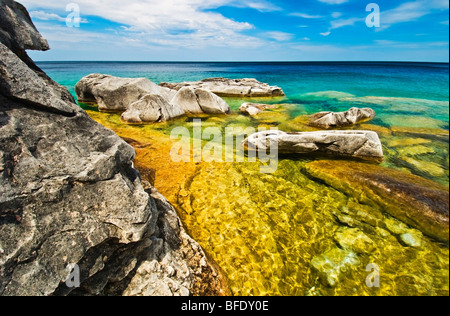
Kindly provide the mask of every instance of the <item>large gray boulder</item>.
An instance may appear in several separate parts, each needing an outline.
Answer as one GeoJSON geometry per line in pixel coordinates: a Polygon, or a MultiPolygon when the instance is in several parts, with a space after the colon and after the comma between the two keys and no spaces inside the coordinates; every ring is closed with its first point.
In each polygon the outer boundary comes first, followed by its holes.
{"type": "Polygon", "coordinates": [[[79,81],[76,85],[75,89],[77,96],[79,102],[96,103],[101,111],[126,111],[132,103],[137,101],[147,94],[156,94],[161,95],[168,103],[175,96],[176,91],[161,87],[152,82],[148,79],[144,78],[122,78],[101,74],[90,74],[79,81]]]}
{"type": "Polygon", "coordinates": [[[137,101],[131,104],[128,108],[128,110],[123,113],[121,119],[126,122],[131,123],[161,122],[169,121],[177,117],[184,115],[185,113],[182,109],[168,102],[161,96],[157,94],[147,94],[137,101]]]}
{"type": "Polygon", "coordinates": [[[49,49],[48,43],[37,30],[32,21],[26,9],[20,4],[12,0],[0,0],[0,42],[16,53],[27,49],[36,50],[42,50],[44,51],[49,49]]]}
{"type": "Polygon", "coordinates": [[[70,115],[74,115],[77,109],[72,100],[67,97],[65,101],[62,97],[59,89],[55,89],[50,85],[34,71],[27,66],[20,58],[4,45],[0,43],[0,72],[1,76],[0,81],[0,92],[4,95],[19,102],[27,103],[31,106],[36,106],[47,110],[70,115]]]}
{"type": "MultiPolygon", "coordinates": [[[[67,90],[53,82],[34,65],[23,50],[16,54],[8,47],[42,49],[41,45],[20,45],[20,40],[14,43],[16,32],[23,32],[20,28],[2,35],[0,47],[0,186],[0,295],[203,295],[218,295],[227,293],[219,272],[207,258],[201,247],[186,234],[180,221],[170,204],[149,184],[142,183],[139,173],[133,166],[135,151],[114,133],[93,121],[74,101],[67,90]],[[75,264],[79,267],[79,287],[69,287],[65,282],[71,274],[70,268],[75,264]]],[[[0,20],[17,19],[12,25],[22,25],[23,10],[21,6],[10,1],[1,1],[0,20]]],[[[31,24],[24,29],[34,29],[31,24]]]]}
{"type": "Polygon", "coordinates": [[[314,127],[325,128],[325,129],[332,128],[344,127],[362,123],[369,121],[375,118],[376,114],[374,110],[370,108],[364,108],[362,109],[354,107],[347,111],[343,112],[322,112],[312,115],[308,124],[309,125],[314,127]]]}
{"type": "Polygon", "coordinates": [[[210,91],[221,97],[280,97],[285,95],[281,88],[274,86],[269,86],[269,84],[260,82],[255,79],[237,79],[215,78],[209,78],[201,81],[195,82],[171,83],[161,83],[160,86],[175,90],[179,90],[185,87],[191,87],[197,89],[199,88],[210,91]]]}
{"type": "Polygon", "coordinates": [[[202,89],[196,89],[189,87],[185,87],[180,89],[171,102],[182,109],[187,113],[194,114],[229,114],[231,110],[227,103],[222,99],[216,95],[209,91],[202,89]]]}
{"type": "Polygon", "coordinates": [[[315,132],[287,133],[280,131],[263,131],[249,136],[243,143],[244,147],[249,150],[272,150],[277,149],[279,154],[318,155],[324,155],[333,157],[356,158],[378,161],[382,161],[384,157],[382,145],[377,133],[369,131],[327,131],[315,132]]]}

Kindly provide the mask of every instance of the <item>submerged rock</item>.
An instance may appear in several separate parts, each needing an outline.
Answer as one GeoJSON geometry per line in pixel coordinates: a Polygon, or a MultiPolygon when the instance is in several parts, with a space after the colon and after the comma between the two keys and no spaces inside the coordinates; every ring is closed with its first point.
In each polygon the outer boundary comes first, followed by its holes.
{"type": "Polygon", "coordinates": [[[376,114],[374,110],[370,108],[365,108],[361,109],[355,107],[345,112],[323,112],[315,114],[311,116],[308,125],[315,127],[328,129],[329,128],[344,127],[366,122],[371,120],[375,118],[376,114]]]}
{"type": "Polygon", "coordinates": [[[194,114],[228,114],[231,110],[227,103],[222,99],[216,95],[209,91],[202,89],[196,89],[189,87],[185,87],[180,89],[171,102],[175,105],[179,107],[187,113],[194,114]]]}
{"type": "MultiPolygon", "coordinates": [[[[215,295],[226,294],[226,283],[221,280],[219,270],[209,261],[200,246],[188,236],[170,204],[151,187],[144,189],[139,173],[133,166],[135,151],[112,131],[96,123],[76,104],[68,91],[51,80],[34,65],[23,50],[16,54],[7,47],[44,49],[40,40],[34,45],[13,42],[16,34],[7,30],[7,34],[2,33],[0,40],[8,46],[1,44],[0,113],[0,295],[129,295],[151,294],[172,295],[215,295]],[[70,287],[64,283],[69,277],[75,264],[79,267],[80,288],[70,287]],[[140,271],[152,264],[159,265],[161,269],[148,271],[145,278],[137,279],[140,271]]],[[[30,23],[26,29],[35,30],[30,20],[23,20],[27,13],[19,4],[2,0],[0,4],[0,22],[4,33],[4,22],[16,18],[11,25],[21,25],[25,22],[30,23]]]]}
{"type": "Polygon", "coordinates": [[[254,103],[244,103],[239,109],[240,112],[243,113],[253,116],[257,115],[263,112],[268,109],[274,109],[280,107],[280,105],[259,104],[254,103]]]}
{"type": "Polygon", "coordinates": [[[161,83],[160,86],[176,90],[179,90],[185,87],[200,88],[206,90],[208,90],[221,97],[275,97],[286,96],[281,88],[274,86],[269,86],[269,84],[260,82],[255,79],[237,79],[215,78],[210,78],[195,82],[171,83],[161,83]]]}
{"type": "Polygon", "coordinates": [[[364,254],[369,254],[375,250],[376,246],[372,239],[371,239],[359,229],[347,228],[342,228],[335,234],[335,239],[342,248],[345,249],[351,250],[357,253],[364,254]]]}
{"type": "Polygon", "coordinates": [[[177,106],[172,105],[159,95],[155,94],[148,94],[143,97],[139,100],[133,103],[129,106],[128,110],[123,113],[121,117],[122,120],[129,123],[159,122],[165,122],[177,117],[181,116],[185,114],[185,112],[177,106]]]}
{"type": "Polygon", "coordinates": [[[252,135],[246,139],[243,143],[244,148],[251,150],[268,150],[277,148],[279,154],[319,155],[325,155],[334,157],[355,158],[378,161],[381,161],[384,157],[382,145],[377,133],[368,131],[325,131],[317,132],[287,133],[280,131],[264,131],[252,135]]]}
{"type": "Polygon", "coordinates": [[[449,193],[448,188],[424,178],[376,165],[353,162],[316,161],[306,164],[306,170],[310,175],[323,181],[336,189],[356,198],[362,203],[377,207],[398,219],[420,230],[425,234],[444,242],[449,242],[449,193]]]}
{"type": "Polygon", "coordinates": [[[317,256],[312,259],[311,264],[312,268],[317,271],[322,282],[327,286],[336,287],[345,274],[349,273],[352,267],[360,264],[360,261],[357,255],[353,252],[349,250],[343,250],[336,247],[321,255],[317,256]]]}

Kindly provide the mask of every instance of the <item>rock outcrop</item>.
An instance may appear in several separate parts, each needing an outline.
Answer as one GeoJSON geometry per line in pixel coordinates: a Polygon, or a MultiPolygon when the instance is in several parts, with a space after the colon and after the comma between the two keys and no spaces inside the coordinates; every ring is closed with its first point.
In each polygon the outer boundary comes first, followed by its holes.
{"type": "Polygon", "coordinates": [[[275,109],[281,106],[279,105],[262,104],[252,103],[243,103],[239,109],[240,112],[251,116],[255,116],[259,114],[264,112],[266,110],[271,109],[275,109]]]}
{"type": "Polygon", "coordinates": [[[77,96],[79,102],[96,103],[101,111],[126,111],[132,103],[137,101],[146,95],[151,94],[161,95],[169,103],[176,93],[176,91],[161,87],[152,82],[148,79],[144,78],[121,78],[108,75],[98,74],[91,74],[81,79],[76,85],[75,89],[77,96]]]}
{"type": "Polygon", "coordinates": [[[248,150],[272,150],[277,148],[279,154],[316,155],[322,155],[334,157],[355,158],[380,162],[384,157],[382,145],[377,133],[369,131],[327,131],[315,132],[293,133],[287,133],[280,131],[264,131],[249,136],[243,143],[244,148],[248,150]]]}
{"type": "Polygon", "coordinates": [[[131,123],[158,122],[164,122],[169,121],[177,117],[182,116],[186,113],[183,110],[176,106],[175,106],[168,102],[161,96],[157,94],[147,94],[137,101],[133,103],[128,107],[127,111],[122,114],[121,119],[126,122],[131,123]]]}
{"type": "Polygon", "coordinates": [[[328,161],[316,161],[306,165],[306,171],[313,177],[321,180],[338,190],[358,199],[362,204],[371,205],[420,230],[426,235],[445,242],[449,242],[449,193],[448,188],[424,178],[376,165],[343,161],[338,164],[328,161]]]}
{"type": "Polygon", "coordinates": [[[200,88],[206,90],[208,90],[221,97],[279,97],[286,96],[280,87],[273,86],[269,86],[269,84],[260,82],[255,79],[237,79],[215,78],[210,78],[195,82],[171,83],[161,83],[160,86],[175,90],[179,90],[185,87],[200,88]]]}
{"type": "Polygon", "coordinates": [[[125,111],[121,117],[125,122],[134,123],[164,122],[180,116],[184,114],[228,114],[231,110],[227,103],[222,99],[208,90],[186,87],[179,91],[159,86],[145,78],[120,78],[107,75],[97,74],[91,74],[81,79],[77,84],[75,88],[79,102],[93,103],[98,104],[99,110],[104,111],[125,111]]]}
{"type": "Polygon", "coordinates": [[[142,185],[139,173],[133,168],[134,150],[113,132],[96,123],[76,104],[68,91],[51,80],[29,58],[24,49],[47,49],[23,7],[12,1],[0,0],[1,41],[0,46],[0,288],[0,295],[198,295],[218,295],[227,293],[218,269],[207,258],[201,247],[186,234],[172,206],[148,184],[142,185]],[[75,264],[79,267],[79,287],[69,287],[65,282],[69,277],[75,264]]]}
{"type": "Polygon", "coordinates": [[[0,0],[0,42],[2,43],[11,50],[16,53],[20,53],[28,49],[40,50],[45,51],[50,49],[48,42],[44,39],[31,22],[31,19],[26,9],[21,4],[11,0],[0,0]]]}
{"type": "Polygon", "coordinates": [[[376,114],[374,110],[369,108],[365,108],[361,109],[355,107],[345,112],[323,112],[315,114],[311,116],[308,125],[315,127],[328,129],[329,128],[336,128],[349,126],[366,122],[371,120],[375,118],[376,114]]]}
{"type": "Polygon", "coordinates": [[[176,105],[182,109],[187,113],[194,114],[227,114],[231,112],[230,108],[226,102],[222,99],[216,95],[209,91],[202,89],[196,89],[189,87],[185,87],[180,89],[171,102],[176,105]]]}

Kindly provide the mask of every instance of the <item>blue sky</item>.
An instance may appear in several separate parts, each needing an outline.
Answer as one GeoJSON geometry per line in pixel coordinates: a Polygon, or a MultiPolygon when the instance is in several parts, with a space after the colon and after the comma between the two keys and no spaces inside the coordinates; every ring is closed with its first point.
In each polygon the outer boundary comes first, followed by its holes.
{"type": "Polygon", "coordinates": [[[34,60],[106,60],[129,61],[353,61],[430,61],[449,62],[449,4],[447,0],[225,0],[72,0],[80,8],[80,26],[71,28],[66,25],[66,18],[71,12],[65,8],[72,1],[48,0],[18,0],[27,7],[37,27],[48,40],[52,49],[48,52],[30,52],[34,60]],[[380,27],[367,27],[366,22],[366,6],[370,3],[376,3],[380,9],[380,27]]]}

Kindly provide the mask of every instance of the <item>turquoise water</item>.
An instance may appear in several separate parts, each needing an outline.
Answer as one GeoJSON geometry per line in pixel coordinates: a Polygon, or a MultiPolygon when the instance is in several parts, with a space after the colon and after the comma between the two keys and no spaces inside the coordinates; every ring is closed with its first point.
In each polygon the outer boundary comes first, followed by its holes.
{"type": "MultiPolygon", "coordinates": [[[[306,159],[281,159],[277,172],[272,175],[260,174],[258,164],[220,163],[174,163],[168,158],[172,143],[168,135],[174,126],[191,126],[191,121],[183,118],[167,123],[143,125],[126,125],[120,119],[120,114],[88,111],[92,118],[124,137],[134,139],[138,143],[152,146],[137,146],[136,165],[157,169],[155,186],[176,208],[189,233],[223,269],[234,295],[449,295],[448,246],[425,236],[419,231],[393,218],[381,209],[367,204],[357,194],[351,196],[312,178],[304,171],[310,161],[306,159]],[[375,262],[382,268],[382,285],[378,290],[366,287],[366,265],[375,262]],[[401,239],[404,234],[414,237],[422,245],[417,248],[406,245],[401,239]],[[324,275],[340,279],[336,287],[330,287],[324,275]],[[332,269],[316,267],[321,262],[332,263],[332,269]]],[[[244,99],[225,99],[235,112],[227,116],[207,117],[203,123],[208,126],[226,127],[243,126],[275,126],[284,131],[302,131],[306,129],[304,115],[326,110],[339,111],[355,106],[373,108],[377,113],[376,119],[355,128],[374,130],[380,135],[386,157],[382,166],[432,180],[448,188],[449,162],[448,132],[449,128],[449,64],[397,63],[97,63],[38,63],[51,77],[74,93],[74,86],[83,76],[96,72],[125,77],[146,77],[157,83],[164,81],[174,82],[200,80],[208,77],[251,78],[282,87],[287,98],[261,99],[256,102],[284,103],[279,110],[269,111],[252,118],[240,114],[236,111],[244,99]]],[[[352,169],[357,162],[346,162],[347,169],[352,169]]],[[[336,170],[343,163],[336,159],[336,170]]]]}
{"type": "MultiPolygon", "coordinates": [[[[282,87],[288,98],[283,102],[303,105],[292,110],[291,116],[327,110],[346,110],[351,106],[371,106],[380,114],[420,115],[441,121],[440,127],[448,129],[449,116],[448,107],[449,93],[449,65],[438,63],[376,63],[364,62],[296,63],[163,63],[109,62],[42,62],[37,64],[59,83],[65,86],[74,94],[74,86],[83,76],[97,72],[123,77],[145,77],[157,83],[199,80],[210,77],[244,78],[249,77],[282,87]],[[364,97],[382,97],[387,99],[368,99],[364,97]]],[[[380,125],[387,123],[378,121],[380,125]]]]}

